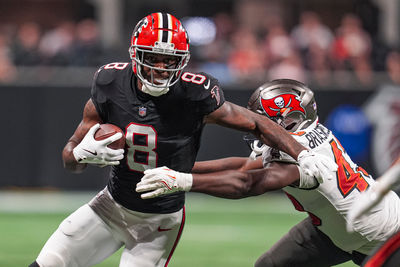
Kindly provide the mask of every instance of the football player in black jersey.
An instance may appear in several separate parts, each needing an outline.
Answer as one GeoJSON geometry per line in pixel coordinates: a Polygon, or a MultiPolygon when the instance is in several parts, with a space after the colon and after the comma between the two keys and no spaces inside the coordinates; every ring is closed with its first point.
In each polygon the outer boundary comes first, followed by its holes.
{"type": "Polygon", "coordinates": [[[264,117],[227,101],[216,79],[205,73],[183,72],[190,56],[188,36],[180,21],[170,14],[162,13],[153,13],[140,20],[133,32],[130,49],[131,63],[110,63],[100,68],[95,74],[91,95],[83,111],[83,119],[66,145],[62,154],[65,167],[73,172],[80,172],[89,164],[104,166],[111,165],[112,169],[108,185],[87,204],[81,207],[62,222],[59,227],[46,243],[32,266],[92,266],[104,260],[124,246],[119,267],[133,266],[148,267],[167,266],[180,237],[185,220],[184,192],[144,201],[134,189],[146,170],[164,165],[182,172],[191,172],[199,148],[202,129],[206,123],[213,123],[255,134],[266,144],[286,152],[297,159],[307,173],[321,178],[337,168],[336,164],[327,158],[309,151],[299,144],[283,129],[264,117]],[[112,150],[106,145],[121,137],[120,133],[101,141],[96,141],[93,136],[101,123],[110,123],[118,126],[125,131],[126,149],[112,150]]]}

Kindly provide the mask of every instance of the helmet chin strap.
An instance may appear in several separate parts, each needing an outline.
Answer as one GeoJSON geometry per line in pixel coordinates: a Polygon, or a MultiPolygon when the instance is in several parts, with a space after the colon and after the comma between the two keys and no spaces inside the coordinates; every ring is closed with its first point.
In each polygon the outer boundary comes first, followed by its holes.
{"type": "Polygon", "coordinates": [[[169,89],[167,85],[170,79],[165,79],[161,80],[161,79],[156,80],[153,75],[153,73],[151,73],[151,78],[152,82],[150,82],[145,78],[140,75],[139,77],[138,77],[142,85],[142,86],[141,90],[145,93],[146,93],[155,97],[161,96],[162,95],[168,93],[169,89]],[[156,81],[160,83],[159,85],[155,86],[154,85],[154,81],[156,81]]]}

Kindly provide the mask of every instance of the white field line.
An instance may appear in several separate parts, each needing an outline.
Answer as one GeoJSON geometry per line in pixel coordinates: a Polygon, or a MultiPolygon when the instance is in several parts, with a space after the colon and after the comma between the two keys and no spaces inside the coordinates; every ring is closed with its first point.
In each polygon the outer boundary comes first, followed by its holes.
{"type": "MultiPolygon", "coordinates": [[[[0,191],[0,212],[22,212],[43,213],[66,212],[71,212],[75,210],[95,196],[97,192],[69,192],[37,191],[33,192],[21,191],[8,191],[0,191]]],[[[281,194],[272,194],[268,196],[263,196],[237,200],[229,200],[217,198],[200,194],[188,193],[186,196],[186,209],[188,214],[195,213],[223,213],[258,214],[267,212],[270,213],[282,213],[280,214],[296,213],[290,202],[281,194]]]]}
{"type": "Polygon", "coordinates": [[[39,191],[35,192],[11,191],[0,191],[0,212],[17,212],[26,213],[24,212],[41,213],[66,212],[73,211],[91,199],[97,193],[93,192],[49,192],[47,191],[43,192],[39,191]]]}

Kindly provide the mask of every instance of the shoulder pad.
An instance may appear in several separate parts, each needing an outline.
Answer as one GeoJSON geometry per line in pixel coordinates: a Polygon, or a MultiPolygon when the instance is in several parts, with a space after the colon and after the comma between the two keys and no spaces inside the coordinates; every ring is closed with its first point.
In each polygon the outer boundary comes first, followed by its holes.
{"type": "Polygon", "coordinates": [[[295,140],[305,147],[311,149],[315,149],[325,143],[326,141],[331,139],[332,133],[331,131],[321,124],[318,124],[314,123],[308,127],[307,128],[297,132],[293,133],[292,134],[295,140]]]}
{"type": "Polygon", "coordinates": [[[214,77],[206,73],[202,72],[197,73],[191,72],[184,72],[181,77],[181,79],[186,86],[189,86],[194,88],[209,89],[210,89],[212,85],[219,84],[218,80],[214,77]]]}
{"type": "Polygon", "coordinates": [[[194,100],[198,98],[202,98],[210,95],[210,91],[217,90],[213,87],[217,87],[218,91],[220,90],[220,86],[218,80],[212,76],[206,73],[202,72],[196,73],[188,72],[184,72],[181,77],[182,84],[183,84],[187,91],[187,95],[194,100]]]}
{"type": "Polygon", "coordinates": [[[95,75],[95,80],[96,84],[102,85],[106,85],[111,83],[115,80],[117,75],[121,73],[121,69],[122,70],[128,67],[129,67],[130,63],[122,62],[114,62],[116,63],[111,63],[104,65],[98,69],[98,70],[95,75]]]}

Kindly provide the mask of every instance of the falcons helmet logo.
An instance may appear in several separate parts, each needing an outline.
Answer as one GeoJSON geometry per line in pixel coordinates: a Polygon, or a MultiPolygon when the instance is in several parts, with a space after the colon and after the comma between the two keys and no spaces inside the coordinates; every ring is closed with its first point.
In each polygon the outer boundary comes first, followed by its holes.
{"type": "Polygon", "coordinates": [[[270,117],[274,117],[281,116],[285,113],[285,115],[296,112],[299,112],[306,116],[306,112],[302,105],[302,102],[298,95],[287,93],[283,94],[277,96],[270,99],[265,99],[261,96],[261,105],[266,114],[270,117]]]}

